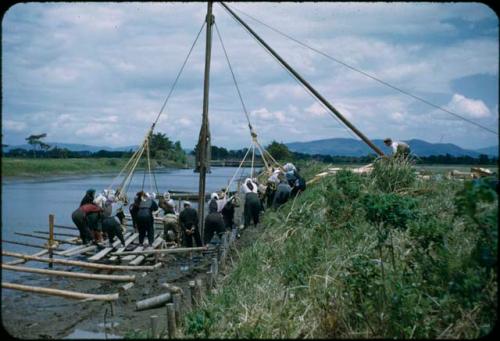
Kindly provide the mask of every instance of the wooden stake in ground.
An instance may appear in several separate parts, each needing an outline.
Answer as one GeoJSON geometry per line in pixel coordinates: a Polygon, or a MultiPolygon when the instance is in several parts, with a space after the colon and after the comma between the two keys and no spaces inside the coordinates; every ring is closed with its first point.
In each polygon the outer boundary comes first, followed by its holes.
{"type": "Polygon", "coordinates": [[[2,288],[18,290],[22,291],[31,292],[56,296],[74,299],[83,299],[103,301],[111,301],[116,300],[120,297],[118,293],[110,294],[99,294],[101,295],[94,294],[90,294],[79,292],[63,290],[32,286],[23,285],[5,282],[2,282],[2,288]]]}
{"type": "MultiPolygon", "coordinates": [[[[53,259],[53,255],[54,237],[54,216],[53,214],[49,214],[49,238],[48,242],[49,258],[52,259],[53,259]]],[[[49,263],[49,268],[52,268],[53,266],[53,262],[49,263]]]]}
{"type": "Polygon", "coordinates": [[[172,339],[176,338],[177,331],[176,324],[175,312],[175,308],[173,303],[170,303],[166,304],[166,309],[167,321],[169,338],[172,339]]]}

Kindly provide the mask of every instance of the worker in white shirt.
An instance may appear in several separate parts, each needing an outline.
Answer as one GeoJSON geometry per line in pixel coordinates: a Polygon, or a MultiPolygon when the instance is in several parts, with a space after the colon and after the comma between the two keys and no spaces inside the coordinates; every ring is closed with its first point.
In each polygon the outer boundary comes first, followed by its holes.
{"type": "Polygon", "coordinates": [[[384,138],[384,143],[387,147],[391,147],[393,151],[393,156],[396,157],[403,157],[405,158],[409,156],[410,152],[410,148],[408,144],[404,142],[398,141],[394,141],[390,138],[386,138],[385,140],[384,138]]]}

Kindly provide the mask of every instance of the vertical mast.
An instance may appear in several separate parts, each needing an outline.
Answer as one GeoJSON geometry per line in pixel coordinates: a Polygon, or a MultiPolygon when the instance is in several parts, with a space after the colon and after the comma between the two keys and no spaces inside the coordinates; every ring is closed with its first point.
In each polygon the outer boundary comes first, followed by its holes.
{"type": "Polygon", "coordinates": [[[199,154],[199,187],[198,208],[200,227],[200,233],[203,241],[204,236],[204,216],[205,194],[205,184],[207,169],[207,154],[212,151],[208,150],[209,140],[208,119],[209,97],[209,83],[210,69],[211,51],[212,27],[214,20],[212,13],[212,7],[213,3],[209,0],[207,8],[206,23],[207,23],[206,40],[205,70],[204,73],[204,87],[203,108],[202,125],[200,133],[200,138],[198,146],[199,154]]]}

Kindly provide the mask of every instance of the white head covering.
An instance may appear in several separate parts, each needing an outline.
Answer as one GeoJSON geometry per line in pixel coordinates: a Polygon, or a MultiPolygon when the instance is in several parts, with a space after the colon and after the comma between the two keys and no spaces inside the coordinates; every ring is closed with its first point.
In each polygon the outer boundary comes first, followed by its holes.
{"type": "Polygon", "coordinates": [[[218,200],[219,198],[217,194],[218,193],[213,192],[211,195],[211,199],[213,199],[218,200]]]}
{"type": "Polygon", "coordinates": [[[170,201],[170,193],[167,191],[163,193],[163,195],[164,199],[168,201],[169,199],[170,201]]]}
{"type": "Polygon", "coordinates": [[[173,199],[169,199],[167,202],[167,204],[171,206],[171,207],[175,207],[175,203],[173,199]]]}
{"type": "Polygon", "coordinates": [[[291,163],[288,163],[284,165],[283,168],[286,172],[295,171],[296,171],[296,167],[291,163]]]}
{"type": "Polygon", "coordinates": [[[183,205],[187,205],[191,206],[191,203],[188,201],[183,201],[183,205]]]}
{"type": "Polygon", "coordinates": [[[100,194],[94,199],[93,203],[98,206],[102,208],[103,208],[106,201],[106,197],[102,194],[100,194]]]}

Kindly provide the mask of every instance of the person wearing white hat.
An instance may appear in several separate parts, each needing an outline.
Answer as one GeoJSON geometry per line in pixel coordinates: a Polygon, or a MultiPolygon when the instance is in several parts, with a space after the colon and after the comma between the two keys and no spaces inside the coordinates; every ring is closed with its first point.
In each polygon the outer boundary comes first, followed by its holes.
{"type": "Polygon", "coordinates": [[[191,207],[191,203],[188,201],[184,201],[184,209],[180,212],[179,217],[179,223],[182,234],[183,240],[183,245],[187,247],[193,247],[193,237],[195,240],[196,246],[201,247],[202,243],[200,235],[198,228],[198,215],[196,210],[191,207]]]}

